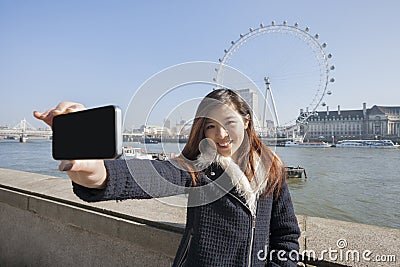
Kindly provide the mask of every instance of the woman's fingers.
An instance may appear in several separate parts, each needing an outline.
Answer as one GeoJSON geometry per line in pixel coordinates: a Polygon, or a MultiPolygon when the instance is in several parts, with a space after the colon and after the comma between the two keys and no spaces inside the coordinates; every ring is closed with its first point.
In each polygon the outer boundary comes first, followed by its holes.
{"type": "Polygon", "coordinates": [[[74,164],[74,161],[66,160],[62,160],[58,168],[59,168],[60,171],[70,171],[72,168],[74,164]]]}
{"type": "Polygon", "coordinates": [[[53,110],[53,114],[58,114],[56,115],[67,113],[74,112],[82,110],[86,109],[85,108],[82,104],[78,103],[70,102],[62,102],[57,105],[57,107],[53,110]]]}
{"type": "Polygon", "coordinates": [[[48,110],[44,112],[34,111],[33,115],[36,118],[43,121],[51,127],[52,125],[53,118],[58,115],[70,113],[80,111],[85,109],[84,105],[83,105],[79,103],[69,102],[61,102],[55,107],[57,108],[48,109],[48,110]]]}
{"type": "Polygon", "coordinates": [[[96,167],[95,160],[62,160],[59,166],[59,170],[61,171],[65,171],[78,172],[92,173],[96,171],[96,167]]]}
{"type": "Polygon", "coordinates": [[[62,160],[59,166],[59,170],[62,171],[79,172],[91,174],[96,172],[98,166],[97,164],[97,160],[62,160]]]}
{"type": "Polygon", "coordinates": [[[41,119],[41,117],[43,113],[42,113],[38,111],[34,111],[33,114],[34,117],[38,119],[41,119]]]}
{"type": "Polygon", "coordinates": [[[51,127],[52,127],[52,123],[53,117],[52,111],[55,109],[50,109],[44,112],[35,111],[33,112],[33,116],[38,119],[43,121],[51,127]]]}
{"type": "Polygon", "coordinates": [[[48,110],[42,113],[35,110],[33,114],[34,116],[34,117],[38,119],[43,121],[51,127],[52,125],[52,120],[54,116],[51,110],[48,110]]]}
{"type": "Polygon", "coordinates": [[[55,109],[49,109],[44,112],[34,111],[34,116],[39,119],[42,119],[48,116],[51,111],[55,109]]]}

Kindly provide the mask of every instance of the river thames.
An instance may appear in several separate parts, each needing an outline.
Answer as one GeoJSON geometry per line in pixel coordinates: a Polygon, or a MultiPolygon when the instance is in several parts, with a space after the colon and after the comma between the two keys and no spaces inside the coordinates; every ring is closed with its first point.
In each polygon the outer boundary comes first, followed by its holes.
{"type": "MultiPolygon", "coordinates": [[[[306,169],[308,179],[289,179],[288,182],[295,208],[297,214],[369,224],[373,225],[390,227],[400,229],[400,177],[399,173],[400,149],[335,148],[313,148],[277,147],[274,151],[290,166],[300,165],[306,169]]],[[[30,140],[26,143],[10,140],[0,140],[0,168],[5,168],[45,174],[62,178],[68,178],[65,174],[57,170],[58,162],[52,159],[51,152],[51,142],[44,140],[30,140]]],[[[164,151],[178,153],[184,144],[170,144],[164,144],[164,151]]],[[[161,144],[145,145],[149,152],[163,151],[161,144]]],[[[136,147],[144,146],[139,144],[129,144],[136,147]]]]}

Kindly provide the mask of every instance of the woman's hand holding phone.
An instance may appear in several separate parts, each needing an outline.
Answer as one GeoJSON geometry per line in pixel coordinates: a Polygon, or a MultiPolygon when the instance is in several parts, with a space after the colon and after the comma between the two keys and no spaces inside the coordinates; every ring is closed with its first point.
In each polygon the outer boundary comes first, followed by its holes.
{"type": "Polygon", "coordinates": [[[104,188],[106,184],[107,179],[107,172],[103,160],[62,160],[59,166],[59,170],[63,171],[67,171],[67,173],[71,180],[76,183],[89,188],[104,188]]]}
{"type": "MultiPolygon", "coordinates": [[[[59,171],[67,171],[68,176],[70,177],[72,181],[83,186],[91,188],[103,188],[106,183],[107,174],[105,166],[103,160],[62,160],[59,166],[59,171]]],[[[52,127],[54,117],[62,114],[66,114],[74,112],[81,111],[86,109],[83,104],[71,102],[61,102],[54,108],[48,109],[47,111],[43,112],[34,111],[34,117],[38,119],[43,121],[51,127],[52,127]]]]}

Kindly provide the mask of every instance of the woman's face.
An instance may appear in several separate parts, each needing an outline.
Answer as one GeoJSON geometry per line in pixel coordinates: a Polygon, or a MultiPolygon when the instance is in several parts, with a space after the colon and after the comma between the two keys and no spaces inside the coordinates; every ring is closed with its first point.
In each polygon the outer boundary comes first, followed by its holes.
{"type": "Polygon", "coordinates": [[[223,156],[232,157],[235,161],[236,157],[235,154],[242,143],[244,139],[245,130],[248,126],[248,120],[243,118],[234,108],[228,105],[220,105],[209,112],[206,121],[204,131],[205,137],[211,139],[215,143],[218,153],[223,156]]]}

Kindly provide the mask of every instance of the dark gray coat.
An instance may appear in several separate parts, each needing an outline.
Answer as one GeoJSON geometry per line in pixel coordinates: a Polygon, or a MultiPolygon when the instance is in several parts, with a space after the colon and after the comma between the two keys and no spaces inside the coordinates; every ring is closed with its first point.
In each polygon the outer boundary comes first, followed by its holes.
{"type": "Polygon", "coordinates": [[[85,201],[116,200],[160,197],[185,193],[189,194],[187,213],[187,221],[185,231],[174,262],[174,266],[267,266],[296,266],[296,261],[289,259],[296,255],[299,249],[298,240],[300,232],[286,182],[275,200],[272,196],[260,196],[257,202],[257,210],[255,216],[252,215],[243,198],[239,196],[221,167],[213,164],[212,171],[203,172],[199,184],[208,186],[191,188],[191,178],[187,171],[181,170],[169,162],[165,161],[131,160],[127,161],[122,160],[106,161],[106,166],[109,176],[109,180],[105,189],[89,189],[73,183],[74,192],[85,201]],[[204,190],[196,190],[199,188],[207,188],[204,190]],[[207,203],[202,206],[197,203],[207,203]]]}

